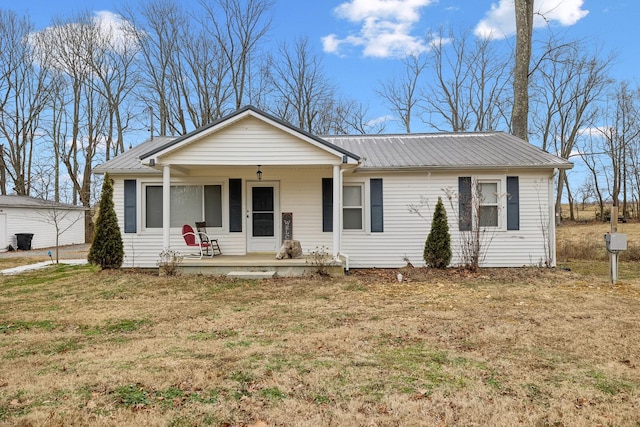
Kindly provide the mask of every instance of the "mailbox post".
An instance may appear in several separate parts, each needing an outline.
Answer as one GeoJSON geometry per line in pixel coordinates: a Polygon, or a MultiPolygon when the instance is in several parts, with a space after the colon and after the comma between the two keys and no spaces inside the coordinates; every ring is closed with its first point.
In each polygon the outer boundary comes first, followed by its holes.
{"type": "Polygon", "coordinates": [[[604,235],[604,239],[606,244],[606,248],[610,255],[610,272],[611,282],[616,285],[618,278],[618,253],[624,250],[627,250],[627,235],[620,233],[611,232],[604,235]]]}

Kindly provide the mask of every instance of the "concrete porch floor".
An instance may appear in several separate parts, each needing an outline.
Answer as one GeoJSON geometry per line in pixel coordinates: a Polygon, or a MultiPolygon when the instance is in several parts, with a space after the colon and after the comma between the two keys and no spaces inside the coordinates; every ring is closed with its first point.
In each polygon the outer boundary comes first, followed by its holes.
{"type": "MultiPolygon", "coordinates": [[[[180,270],[184,274],[225,275],[235,272],[274,272],[277,277],[294,277],[318,271],[318,266],[313,264],[309,256],[290,259],[286,258],[280,260],[276,259],[276,253],[252,253],[245,255],[217,255],[213,257],[204,257],[200,259],[196,256],[185,256],[181,264],[180,270]]],[[[328,260],[325,265],[327,270],[333,275],[344,275],[344,262],[328,260]]]]}

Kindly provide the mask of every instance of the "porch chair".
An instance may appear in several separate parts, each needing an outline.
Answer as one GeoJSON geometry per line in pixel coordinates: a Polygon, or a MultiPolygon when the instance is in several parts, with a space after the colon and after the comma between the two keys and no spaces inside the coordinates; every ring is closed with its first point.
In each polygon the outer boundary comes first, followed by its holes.
{"type": "Polygon", "coordinates": [[[209,236],[206,230],[206,221],[201,221],[199,222],[195,222],[197,233],[199,235],[200,239],[203,243],[208,243],[210,248],[212,252],[211,256],[215,256],[217,251],[218,256],[222,254],[219,244],[218,239],[214,239],[209,236]]]}
{"type": "MultiPolygon", "coordinates": [[[[206,243],[202,241],[198,234],[196,234],[191,226],[185,223],[182,228],[182,235],[184,239],[187,246],[192,248],[197,247],[199,251],[199,258],[201,259],[205,254],[205,251],[207,256],[212,256],[214,255],[209,255],[210,243],[206,243]]],[[[192,255],[197,256],[198,254],[194,254],[192,255]]]]}

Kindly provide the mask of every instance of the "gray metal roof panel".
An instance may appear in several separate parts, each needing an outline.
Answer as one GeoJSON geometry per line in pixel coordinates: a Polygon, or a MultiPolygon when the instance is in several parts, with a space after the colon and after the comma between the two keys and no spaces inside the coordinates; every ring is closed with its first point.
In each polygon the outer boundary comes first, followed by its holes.
{"type": "Polygon", "coordinates": [[[152,173],[156,174],[160,172],[156,169],[143,165],[140,160],[140,155],[169,143],[178,138],[174,136],[157,136],[152,139],[147,140],[140,144],[100,165],[93,168],[93,172],[98,174],[109,173],[152,173]]]}
{"type": "Polygon", "coordinates": [[[482,133],[443,133],[433,134],[324,136],[327,141],[360,155],[363,169],[408,168],[450,168],[461,169],[503,167],[531,167],[572,168],[572,163],[542,150],[514,136],[500,132],[484,132],[482,133]]]}
{"type": "MultiPolygon", "coordinates": [[[[486,168],[498,167],[505,168],[533,168],[540,167],[569,169],[574,165],[566,160],[546,152],[512,135],[501,132],[482,132],[480,133],[448,133],[389,135],[343,135],[323,136],[322,139],[360,157],[362,169],[442,168],[459,169],[486,168]]],[[[126,152],[94,168],[94,173],[160,173],[155,169],[144,165],[139,161],[142,155],[169,144],[178,138],[164,136],[148,140],[126,152]]]]}
{"type": "Polygon", "coordinates": [[[0,195],[0,208],[44,208],[49,209],[51,208],[77,210],[86,210],[86,207],[67,204],[31,197],[14,195],[0,195]]]}

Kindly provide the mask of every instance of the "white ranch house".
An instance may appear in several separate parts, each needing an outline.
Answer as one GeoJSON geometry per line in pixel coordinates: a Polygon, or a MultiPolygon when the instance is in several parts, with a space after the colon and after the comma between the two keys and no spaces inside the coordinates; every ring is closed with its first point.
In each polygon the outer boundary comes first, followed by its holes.
{"type": "Polygon", "coordinates": [[[392,268],[405,266],[409,260],[415,266],[424,265],[422,254],[437,199],[442,197],[446,207],[452,241],[453,265],[462,263],[460,248],[469,227],[482,226],[486,252],[481,264],[488,267],[508,267],[534,265],[547,261],[555,266],[554,178],[558,170],[572,168],[570,162],[545,152],[522,140],[502,132],[383,135],[319,136],[310,134],[249,105],[207,126],[180,137],[156,137],[93,169],[96,174],[109,173],[114,182],[114,201],[124,242],[126,267],[156,267],[160,252],[165,248],[188,252],[181,234],[182,225],[206,220],[208,233],[219,240],[223,256],[244,256],[254,253],[276,253],[285,237],[300,241],[304,253],[323,247],[336,259],[348,260],[350,268],[392,268]],[[476,208],[471,211],[462,202],[463,198],[472,195],[476,208]],[[292,227],[282,230],[283,217],[292,218],[292,227]],[[482,198],[472,187],[482,192],[482,198]]]}

